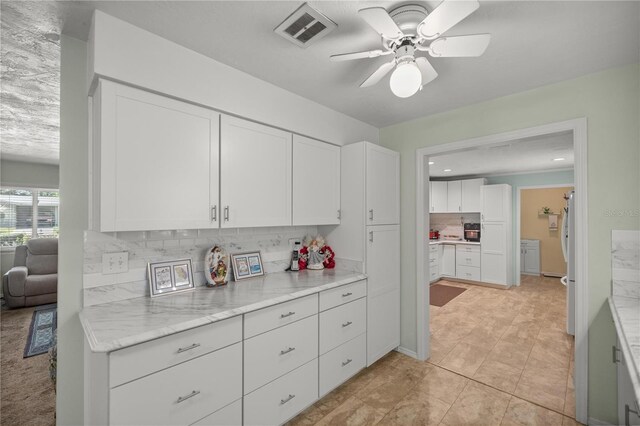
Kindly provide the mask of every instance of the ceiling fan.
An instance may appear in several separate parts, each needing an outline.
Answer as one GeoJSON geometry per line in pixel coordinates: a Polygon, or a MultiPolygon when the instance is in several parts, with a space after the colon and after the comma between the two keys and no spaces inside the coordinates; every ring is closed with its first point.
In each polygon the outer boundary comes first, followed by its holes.
{"type": "Polygon", "coordinates": [[[391,90],[396,96],[404,98],[412,96],[425,85],[434,80],[438,74],[425,56],[416,56],[417,53],[425,52],[434,57],[476,57],[482,55],[490,42],[491,34],[482,34],[446,37],[441,35],[479,8],[478,0],[464,1],[445,0],[429,14],[424,6],[414,4],[401,6],[388,12],[382,7],[363,8],[357,12],[382,38],[382,48],[368,51],[333,55],[329,58],[333,61],[340,61],[394,55],[394,59],[383,64],[359,86],[366,87],[374,85],[395,68],[390,79],[391,90]]]}

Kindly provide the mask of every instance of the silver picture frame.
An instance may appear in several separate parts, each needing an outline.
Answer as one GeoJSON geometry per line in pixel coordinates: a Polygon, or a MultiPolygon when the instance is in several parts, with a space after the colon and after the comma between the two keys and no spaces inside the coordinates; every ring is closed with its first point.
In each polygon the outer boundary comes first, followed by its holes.
{"type": "Polygon", "coordinates": [[[231,261],[234,279],[236,281],[264,275],[264,269],[260,251],[255,251],[253,252],[248,252],[232,254],[231,257],[231,261]]]}
{"type": "Polygon", "coordinates": [[[148,278],[151,297],[161,296],[195,290],[195,283],[193,277],[192,259],[188,259],[181,259],[168,261],[152,262],[148,263],[148,278]]]}

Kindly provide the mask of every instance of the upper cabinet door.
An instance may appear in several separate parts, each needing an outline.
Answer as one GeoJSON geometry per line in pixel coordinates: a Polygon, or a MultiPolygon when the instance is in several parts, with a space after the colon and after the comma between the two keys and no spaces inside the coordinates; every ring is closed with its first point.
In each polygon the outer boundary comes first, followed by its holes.
{"type": "Polygon", "coordinates": [[[219,114],[196,106],[107,81],[101,81],[100,88],[94,101],[95,129],[93,174],[95,184],[93,188],[94,207],[100,211],[99,228],[102,232],[206,228],[218,226],[215,218],[218,200],[218,136],[219,114]]]}
{"type": "Polygon", "coordinates": [[[511,198],[509,197],[511,188],[509,185],[500,184],[498,185],[485,185],[481,186],[481,197],[482,203],[481,218],[482,222],[504,222],[509,220],[511,198]]]}
{"type": "Polygon", "coordinates": [[[461,180],[461,203],[463,212],[481,212],[481,186],[485,184],[486,180],[481,178],[477,179],[461,180]]]}
{"type": "Polygon", "coordinates": [[[317,141],[298,135],[293,135],[293,225],[319,225],[340,224],[340,147],[317,141]]]}
{"type": "Polygon", "coordinates": [[[448,197],[448,193],[447,182],[437,181],[432,181],[431,184],[431,207],[430,212],[435,213],[442,213],[447,211],[448,197]]]}
{"type": "Polygon", "coordinates": [[[367,205],[367,225],[400,224],[399,202],[400,198],[399,168],[400,157],[398,153],[377,145],[366,143],[366,183],[367,205]]]}
{"type": "Polygon", "coordinates": [[[462,211],[462,202],[461,204],[462,196],[462,184],[460,180],[456,181],[447,181],[447,190],[448,194],[447,203],[447,212],[458,212],[462,211]]]}
{"type": "Polygon", "coordinates": [[[291,226],[292,196],[292,134],[287,132],[245,120],[223,115],[221,119],[221,226],[227,228],[242,227],[291,226]]]}

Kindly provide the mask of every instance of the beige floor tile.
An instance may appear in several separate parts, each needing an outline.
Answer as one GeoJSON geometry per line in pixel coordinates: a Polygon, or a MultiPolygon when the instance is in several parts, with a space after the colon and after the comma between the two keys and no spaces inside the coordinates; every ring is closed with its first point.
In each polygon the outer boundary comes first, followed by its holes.
{"type": "Polygon", "coordinates": [[[489,385],[506,392],[513,393],[522,374],[523,368],[517,368],[493,359],[486,359],[478,369],[472,378],[482,383],[489,385]]]}
{"type": "Polygon", "coordinates": [[[445,416],[442,422],[443,425],[495,425],[500,424],[508,406],[511,397],[507,394],[476,382],[470,381],[458,398],[454,403],[445,416]]]}
{"type": "Polygon", "coordinates": [[[364,392],[357,392],[356,397],[367,404],[376,408],[388,412],[415,388],[418,382],[415,376],[408,372],[403,372],[403,374],[398,374],[391,380],[385,382],[379,386],[364,392]]]}
{"type": "Polygon", "coordinates": [[[430,342],[430,356],[429,361],[435,364],[439,364],[459,342],[459,339],[452,340],[448,340],[432,335],[430,342]]]}
{"type": "Polygon", "coordinates": [[[284,425],[289,426],[308,426],[317,424],[325,415],[316,405],[312,405],[289,422],[284,425]]]}
{"type": "Polygon", "coordinates": [[[570,417],[564,417],[563,420],[562,426],[581,426],[582,424],[578,422],[574,419],[570,417]]]}
{"type": "Polygon", "coordinates": [[[412,392],[421,397],[421,399],[429,400],[435,398],[440,400],[448,404],[452,404],[458,397],[469,381],[468,379],[462,376],[438,367],[436,367],[431,371],[420,381],[412,392]]]}
{"type": "Polygon", "coordinates": [[[530,348],[523,347],[517,344],[501,340],[494,346],[494,347],[487,357],[487,359],[496,360],[516,368],[524,369],[530,353],[530,348]]]}
{"type": "Polygon", "coordinates": [[[401,401],[380,421],[379,425],[438,425],[449,409],[451,405],[435,398],[427,398],[420,394],[415,394],[401,401]]]}
{"type": "Polygon", "coordinates": [[[482,347],[470,344],[465,342],[461,342],[454,347],[449,353],[440,363],[441,366],[448,369],[471,378],[483,362],[490,351],[490,348],[482,347]]]}
{"type": "Polygon", "coordinates": [[[537,369],[528,369],[526,366],[514,393],[514,395],[541,405],[559,412],[563,411],[565,403],[566,391],[566,380],[558,380],[554,373],[548,374],[546,371],[537,369]]]}
{"type": "Polygon", "coordinates": [[[316,424],[320,426],[331,425],[347,425],[351,426],[370,425],[375,425],[383,418],[386,412],[368,405],[356,398],[353,397],[348,399],[322,419],[316,424]]]}
{"type": "Polygon", "coordinates": [[[501,424],[507,426],[521,426],[535,425],[546,426],[561,426],[563,422],[563,415],[523,400],[516,397],[512,397],[501,424]]]}

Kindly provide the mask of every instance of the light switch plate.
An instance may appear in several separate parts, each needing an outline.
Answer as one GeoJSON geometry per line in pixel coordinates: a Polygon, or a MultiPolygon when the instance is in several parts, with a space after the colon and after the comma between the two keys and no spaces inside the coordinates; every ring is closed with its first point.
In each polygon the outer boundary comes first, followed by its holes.
{"type": "Polygon", "coordinates": [[[111,274],[127,272],[128,270],[128,251],[121,252],[103,253],[102,260],[102,270],[103,274],[111,274]]]}

